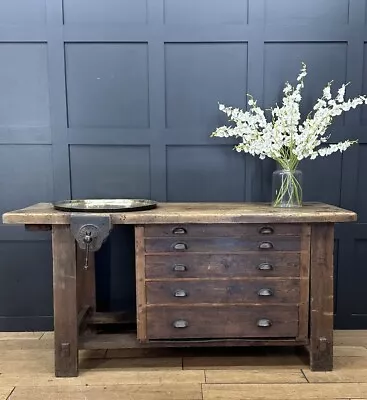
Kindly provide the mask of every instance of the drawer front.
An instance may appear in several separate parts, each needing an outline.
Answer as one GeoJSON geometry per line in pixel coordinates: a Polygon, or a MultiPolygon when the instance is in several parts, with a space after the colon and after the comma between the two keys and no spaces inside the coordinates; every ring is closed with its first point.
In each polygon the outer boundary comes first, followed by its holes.
{"type": "Polygon", "coordinates": [[[261,253],[269,251],[300,251],[300,237],[290,237],[286,238],[280,237],[275,237],[266,239],[258,237],[250,238],[224,238],[184,238],[177,240],[170,238],[145,238],[145,251],[148,253],[153,253],[202,252],[213,253],[255,251],[261,253]]]}
{"type": "Polygon", "coordinates": [[[255,277],[299,277],[299,270],[300,254],[296,253],[287,253],[266,252],[259,254],[250,254],[214,255],[193,254],[145,255],[146,275],[146,279],[194,278],[255,277]]]}
{"type": "Polygon", "coordinates": [[[145,228],[145,236],[148,237],[230,237],[255,236],[260,235],[266,237],[270,237],[279,235],[284,236],[299,236],[301,233],[301,224],[235,224],[203,224],[171,225],[159,224],[157,225],[147,225],[145,228]]]}
{"type": "Polygon", "coordinates": [[[289,306],[285,307],[277,306],[236,306],[206,307],[194,306],[189,308],[185,307],[149,307],[147,310],[147,335],[148,339],[189,339],[232,338],[259,338],[296,337],[298,332],[298,310],[297,306],[289,306]]]}
{"type": "Polygon", "coordinates": [[[177,304],[218,303],[222,304],[231,303],[244,303],[261,304],[288,303],[292,304],[299,303],[299,279],[249,279],[247,280],[214,280],[184,281],[180,280],[176,281],[163,281],[147,282],[146,286],[147,304],[177,304]]]}

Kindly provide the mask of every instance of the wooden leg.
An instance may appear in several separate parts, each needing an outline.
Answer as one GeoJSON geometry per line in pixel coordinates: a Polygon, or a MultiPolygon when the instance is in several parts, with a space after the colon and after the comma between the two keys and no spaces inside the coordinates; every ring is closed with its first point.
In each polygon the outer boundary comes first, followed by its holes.
{"type": "Polygon", "coordinates": [[[76,245],[77,273],[77,293],[78,327],[79,336],[87,332],[88,326],[85,321],[89,319],[91,315],[95,313],[96,309],[95,273],[95,252],[89,252],[88,263],[88,269],[85,268],[85,250],[81,250],[78,245],[76,245]]]}
{"type": "Polygon", "coordinates": [[[79,246],[76,246],[77,268],[77,285],[78,307],[78,311],[86,307],[90,307],[94,312],[96,308],[95,273],[95,252],[89,252],[88,265],[88,269],[84,269],[85,261],[85,251],[80,249],[79,246]]]}
{"type": "Polygon", "coordinates": [[[54,225],[52,230],[53,264],[53,283],[54,305],[55,356],[55,376],[60,377],[72,377],[78,375],[78,351],[77,290],[76,267],[76,250],[75,241],[70,229],[70,225],[54,225]]]}
{"type": "Polygon", "coordinates": [[[334,224],[316,224],[312,226],[311,247],[311,306],[310,325],[310,366],[312,371],[329,371],[333,369],[333,257],[334,235],[334,224]]]}

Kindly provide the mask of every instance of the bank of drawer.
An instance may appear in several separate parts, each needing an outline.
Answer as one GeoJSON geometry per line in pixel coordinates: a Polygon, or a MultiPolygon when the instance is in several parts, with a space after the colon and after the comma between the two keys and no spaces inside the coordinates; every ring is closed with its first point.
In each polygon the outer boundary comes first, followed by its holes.
{"type": "Polygon", "coordinates": [[[192,238],[189,237],[178,240],[171,238],[145,238],[145,249],[146,253],[195,252],[218,253],[227,253],[236,252],[255,251],[261,253],[269,251],[299,251],[301,246],[300,237],[276,237],[265,239],[261,237],[241,238],[234,237],[206,238],[192,238]]]}
{"type": "Polygon", "coordinates": [[[203,306],[183,307],[160,307],[148,307],[147,312],[147,336],[149,340],[166,339],[189,339],[230,338],[279,338],[296,337],[298,332],[298,306],[216,306],[207,307],[203,306]]]}
{"type": "Polygon", "coordinates": [[[300,272],[299,268],[300,254],[293,252],[267,252],[260,254],[255,254],[251,253],[247,254],[185,254],[153,255],[146,255],[145,260],[146,269],[145,270],[147,279],[199,278],[262,277],[298,277],[300,272]]]}
{"type": "Polygon", "coordinates": [[[197,304],[204,303],[213,304],[240,303],[263,304],[294,304],[299,303],[299,279],[249,279],[243,280],[235,279],[223,280],[197,280],[155,281],[146,283],[147,304],[197,304]]]}
{"type": "Polygon", "coordinates": [[[259,235],[267,237],[278,236],[299,236],[301,233],[301,224],[186,224],[188,225],[159,224],[155,225],[147,225],[145,228],[145,236],[148,237],[230,237],[255,236],[259,235]]]}

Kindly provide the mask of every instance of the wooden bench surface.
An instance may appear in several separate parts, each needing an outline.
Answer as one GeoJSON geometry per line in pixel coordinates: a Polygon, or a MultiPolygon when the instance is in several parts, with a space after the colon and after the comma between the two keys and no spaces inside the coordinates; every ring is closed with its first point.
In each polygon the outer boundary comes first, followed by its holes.
{"type": "MultiPolygon", "coordinates": [[[[305,203],[303,207],[290,209],[274,208],[268,203],[248,203],[244,202],[232,203],[203,203],[159,203],[157,208],[152,210],[135,212],[109,213],[105,214],[101,213],[95,214],[87,213],[91,216],[96,215],[100,216],[110,215],[113,224],[160,224],[201,223],[285,223],[349,222],[356,221],[357,217],[356,213],[332,205],[321,203],[305,203]]],[[[69,224],[71,213],[54,210],[52,203],[39,203],[26,208],[8,212],[3,215],[3,223],[8,224],[40,224],[44,225],[61,224],[69,224]]]]}

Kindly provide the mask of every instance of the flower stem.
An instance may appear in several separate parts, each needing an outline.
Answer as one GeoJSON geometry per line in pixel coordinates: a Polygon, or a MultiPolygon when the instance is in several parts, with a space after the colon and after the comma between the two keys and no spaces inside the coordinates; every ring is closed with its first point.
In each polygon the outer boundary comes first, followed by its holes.
{"type": "Polygon", "coordinates": [[[302,206],[302,188],[300,183],[295,175],[295,171],[287,170],[281,178],[281,184],[280,188],[276,193],[276,197],[273,203],[273,207],[283,207],[302,206]]]}

